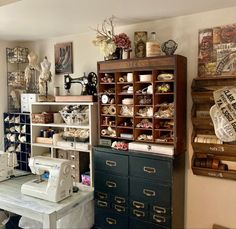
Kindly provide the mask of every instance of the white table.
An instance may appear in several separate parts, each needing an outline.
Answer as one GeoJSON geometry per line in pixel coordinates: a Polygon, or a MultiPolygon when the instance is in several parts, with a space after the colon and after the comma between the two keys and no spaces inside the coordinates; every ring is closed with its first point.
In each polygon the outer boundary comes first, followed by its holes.
{"type": "Polygon", "coordinates": [[[76,207],[80,204],[90,202],[93,198],[93,189],[89,187],[80,188],[79,192],[75,193],[70,197],[63,200],[58,203],[51,202],[28,196],[21,194],[21,185],[26,182],[35,178],[34,174],[28,176],[20,177],[5,181],[0,182],[0,208],[17,214],[23,216],[39,221],[43,222],[43,228],[50,229],[58,227],[56,223],[59,219],[68,214],[76,207]]]}

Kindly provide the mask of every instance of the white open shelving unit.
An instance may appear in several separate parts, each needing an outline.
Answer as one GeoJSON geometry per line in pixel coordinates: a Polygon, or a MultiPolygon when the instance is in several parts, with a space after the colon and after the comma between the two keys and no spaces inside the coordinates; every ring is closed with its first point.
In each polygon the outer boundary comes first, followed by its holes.
{"type": "Polygon", "coordinates": [[[93,174],[93,157],[92,146],[97,145],[98,135],[98,125],[97,118],[98,120],[97,107],[97,103],[93,102],[35,102],[37,103],[32,103],[31,108],[31,114],[39,114],[43,112],[49,112],[56,113],[60,110],[66,106],[70,105],[75,106],[88,106],[88,112],[89,120],[88,125],[78,125],[62,123],[63,124],[51,123],[44,124],[38,123],[33,123],[31,118],[31,152],[31,156],[46,155],[52,157],[56,157],[58,149],[65,150],[74,151],[75,155],[81,155],[85,153],[89,153],[89,166],[88,164],[89,169],[92,188],[94,183],[93,174]],[[35,138],[40,136],[40,131],[49,127],[59,132],[64,130],[64,128],[68,128],[89,129],[89,141],[84,143],[82,142],[65,141],[65,144],[55,145],[54,143],[50,144],[37,143],[35,138]]]}

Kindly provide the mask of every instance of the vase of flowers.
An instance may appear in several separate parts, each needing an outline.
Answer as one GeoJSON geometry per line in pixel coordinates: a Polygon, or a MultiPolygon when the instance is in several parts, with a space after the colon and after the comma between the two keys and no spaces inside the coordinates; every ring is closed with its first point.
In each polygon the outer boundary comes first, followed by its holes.
{"type": "Polygon", "coordinates": [[[131,47],[131,42],[129,38],[125,33],[121,33],[117,35],[115,35],[114,30],[114,22],[113,24],[114,17],[110,17],[112,18],[105,19],[102,24],[100,28],[99,25],[95,30],[97,34],[95,40],[93,41],[94,45],[99,46],[105,60],[109,60],[122,59],[123,50],[129,50],[131,47]]]}

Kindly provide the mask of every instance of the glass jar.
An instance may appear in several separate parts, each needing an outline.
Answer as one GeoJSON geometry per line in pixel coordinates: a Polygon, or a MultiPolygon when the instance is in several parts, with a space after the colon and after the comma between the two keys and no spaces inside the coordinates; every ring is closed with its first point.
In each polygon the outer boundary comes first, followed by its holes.
{"type": "Polygon", "coordinates": [[[151,35],[149,39],[146,43],[146,56],[148,57],[152,57],[161,55],[161,50],[160,43],[156,36],[156,33],[155,32],[151,32],[151,35]]]}

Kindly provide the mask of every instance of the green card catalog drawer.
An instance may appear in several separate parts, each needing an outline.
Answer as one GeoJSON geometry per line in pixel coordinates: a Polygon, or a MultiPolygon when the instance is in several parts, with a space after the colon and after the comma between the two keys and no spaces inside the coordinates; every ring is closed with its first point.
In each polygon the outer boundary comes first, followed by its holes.
{"type": "Polygon", "coordinates": [[[101,209],[96,208],[95,211],[95,224],[96,228],[107,229],[128,229],[128,216],[119,214],[112,211],[111,210],[101,209]]]}
{"type": "Polygon", "coordinates": [[[148,222],[142,221],[136,218],[132,217],[130,217],[130,227],[128,228],[133,229],[167,229],[167,228],[160,225],[153,224],[148,222]]]}
{"type": "Polygon", "coordinates": [[[142,179],[135,178],[131,178],[130,181],[130,198],[133,199],[139,200],[141,202],[143,201],[148,203],[157,202],[160,204],[164,204],[164,206],[169,206],[170,202],[171,191],[169,186],[160,185],[155,182],[142,179]]]}
{"type": "Polygon", "coordinates": [[[95,191],[99,191],[98,190],[102,192],[109,193],[112,195],[116,195],[128,197],[128,177],[125,177],[108,174],[100,172],[96,172],[95,177],[95,191]]]}
{"type": "Polygon", "coordinates": [[[139,157],[135,157],[131,156],[130,159],[130,175],[133,176],[144,177],[142,178],[151,179],[162,180],[167,182],[171,180],[171,165],[169,161],[165,161],[152,159],[139,157]]]}
{"type": "Polygon", "coordinates": [[[119,155],[108,153],[104,153],[100,151],[95,150],[95,170],[105,171],[111,173],[115,174],[128,175],[128,156],[124,155],[119,155]]]}
{"type": "Polygon", "coordinates": [[[153,213],[151,213],[150,216],[150,221],[157,224],[164,226],[169,226],[170,224],[170,217],[168,217],[161,215],[153,213]]]}

